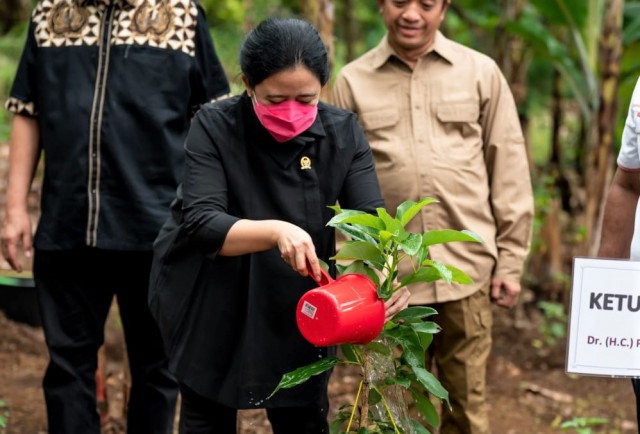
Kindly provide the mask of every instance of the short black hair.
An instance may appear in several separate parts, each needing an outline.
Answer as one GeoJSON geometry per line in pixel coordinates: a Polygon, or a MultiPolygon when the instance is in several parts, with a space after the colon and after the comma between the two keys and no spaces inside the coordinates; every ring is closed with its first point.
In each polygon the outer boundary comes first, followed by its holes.
{"type": "Polygon", "coordinates": [[[323,86],[327,83],[330,74],[326,47],[315,27],[307,21],[291,18],[268,18],[260,23],[245,39],[240,50],[239,61],[242,72],[246,76],[249,86],[253,88],[267,78],[274,74],[300,65],[304,66],[315,75],[323,86]]]}

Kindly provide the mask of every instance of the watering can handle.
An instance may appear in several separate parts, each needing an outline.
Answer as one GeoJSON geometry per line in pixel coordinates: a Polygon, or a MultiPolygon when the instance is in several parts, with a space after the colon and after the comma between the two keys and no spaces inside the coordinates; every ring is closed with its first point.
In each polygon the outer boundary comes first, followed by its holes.
{"type": "Polygon", "coordinates": [[[320,267],[321,274],[321,278],[319,279],[315,279],[313,271],[309,262],[307,260],[307,270],[309,274],[309,275],[319,286],[323,286],[328,284],[334,281],[334,280],[325,270],[320,267]]]}

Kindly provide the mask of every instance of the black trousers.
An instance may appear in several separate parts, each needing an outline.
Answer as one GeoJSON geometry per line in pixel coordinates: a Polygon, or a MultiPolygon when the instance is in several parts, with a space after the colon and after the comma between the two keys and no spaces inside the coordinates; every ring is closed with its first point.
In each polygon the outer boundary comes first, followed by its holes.
{"type": "Polygon", "coordinates": [[[104,340],[104,327],[114,296],[117,300],[123,327],[130,367],[132,384],[128,408],[127,433],[132,434],[171,434],[173,425],[178,389],[177,383],[167,368],[168,362],[157,327],[149,311],[147,302],[148,278],[152,256],[152,252],[124,252],[100,250],[87,248],[73,251],[36,251],[34,259],[34,274],[45,336],[50,358],[43,383],[50,434],[100,434],[100,422],[97,410],[95,376],[97,365],[97,352],[104,340]]]}
{"type": "MultiPolygon", "coordinates": [[[[237,410],[220,404],[201,396],[181,383],[180,387],[181,395],[180,434],[236,434],[237,410]]],[[[328,401],[325,405],[310,407],[266,408],[268,418],[274,434],[328,434],[329,430],[327,421],[328,401]]]]}

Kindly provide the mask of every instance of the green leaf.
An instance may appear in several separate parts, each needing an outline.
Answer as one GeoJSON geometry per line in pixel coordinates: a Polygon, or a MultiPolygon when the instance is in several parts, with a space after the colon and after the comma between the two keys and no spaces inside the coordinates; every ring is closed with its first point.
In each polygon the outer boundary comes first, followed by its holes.
{"type": "Polygon", "coordinates": [[[397,268],[393,273],[384,280],[379,287],[379,291],[378,292],[380,297],[386,301],[396,290],[396,281],[398,273],[397,268]],[[384,293],[384,297],[382,296],[384,293]]]}
{"type": "MultiPolygon", "coordinates": [[[[531,0],[531,1],[550,24],[558,26],[566,26],[570,24],[566,19],[558,5],[554,7],[550,7],[548,0],[531,0]]],[[[565,6],[571,8],[572,19],[578,24],[582,25],[586,24],[586,21],[588,13],[588,1],[582,0],[569,0],[565,6]]]]}
{"type": "Polygon", "coordinates": [[[416,259],[416,263],[421,264],[424,260],[428,258],[429,252],[429,247],[427,246],[421,245],[421,247],[420,248],[416,254],[415,259],[416,259]]]}
{"type": "Polygon", "coordinates": [[[402,348],[402,358],[412,367],[425,367],[425,354],[420,342],[418,335],[409,326],[401,325],[399,327],[389,330],[384,330],[383,335],[402,348]]]}
{"type": "Polygon", "coordinates": [[[280,382],[275,389],[267,398],[268,399],[272,397],[275,393],[281,389],[289,389],[305,382],[311,377],[319,374],[331,369],[341,361],[335,357],[327,357],[306,366],[298,368],[293,371],[284,374],[280,382]]]}
{"type": "Polygon", "coordinates": [[[337,264],[336,262],[336,267],[337,273],[339,276],[348,273],[345,273],[345,270],[350,267],[342,264],[337,264]]]}
{"type": "Polygon", "coordinates": [[[424,266],[430,266],[437,270],[438,274],[440,275],[441,279],[445,280],[447,283],[451,283],[452,279],[452,272],[443,264],[437,261],[430,260],[426,260],[421,264],[424,266]]]}
{"type": "Polygon", "coordinates": [[[385,208],[377,208],[378,216],[385,226],[386,231],[390,232],[394,236],[399,235],[400,231],[403,227],[399,221],[394,218],[390,215],[388,213],[385,208]]]}
{"type": "MultiPolygon", "coordinates": [[[[579,48],[578,56],[572,55],[566,42],[559,40],[554,36],[554,32],[549,32],[549,27],[544,25],[540,17],[524,13],[517,22],[511,22],[507,24],[507,31],[520,36],[527,41],[534,55],[553,65],[562,75],[565,81],[571,89],[573,97],[587,123],[592,116],[593,110],[597,108],[599,95],[597,91],[595,71],[589,67],[589,58],[585,55],[583,41],[579,42],[580,34],[574,23],[567,22],[566,25],[579,48]]],[[[563,14],[566,19],[562,8],[545,7],[539,10],[543,13],[552,9],[563,14]]]]}
{"type": "Polygon", "coordinates": [[[343,432],[341,429],[344,422],[346,422],[350,417],[350,412],[339,412],[331,423],[329,429],[330,427],[330,434],[342,434],[343,432]]]}
{"type": "Polygon", "coordinates": [[[449,283],[454,282],[460,284],[470,284],[474,282],[465,272],[453,266],[445,265],[435,261],[427,260],[422,262],[424,267],[413,273],[404,277],[401,281],[399,287],[410,285],[417,282],[422,282],[431,283],[442,279],[449,283]]]}
{"type": "Polygon", "coordinates": [[[408,324],[416,333],[418,335],[422,349],[425,351],[433,341],[433,335],[440,332],[441,328],[436,323],[429,321],[424,321],[426,322],[410,323],[408,324]]]}
{"type": "Polygon", "coordinates": [[[478,235],[472,232],[464,230],[460,231],[449,229],[442,230],[436,230],[428,231],[422,234],[422,246],[426,247],[438,244],[453,242],[475,242],[484,243],[483,239],[478,235]]]}
{"type": "Polygon", "coordinates": [[[382,401],[382,395],[378,389],[374,386],[370,389],[368,404],[372,406],[382,401]]]}
{"type": "Polygon", "coordinates": [[[344,223],[357,224],[372,228],[379,230],[385,229],[384,224],[380,218],[361,211],[349,210],[343,210],[343,212],[333,217],[326,225],[332,227],[339,223],[344,223]]]}
{"type": "Polygon", "coordinates": [[[417,366],[413,366],[413,371],[416,376],[417,381],[430,393],[435,396],[449,403],[448,396],[448,391],[444,388],[436,377],[430,372],[423,368],[417,366]]]}
{"type": "Polygon", "coordinates": [[[396,218],[401,224],[404,228],[408,222],[413,219],[418,212],[425,206],[429,204],[439,202],[436,198],[427,197],[417,202],[411,201],[407,201],[401,204],[397,208],[396,214],[396,218]]]}
{"type": "Polygon", "coordinates": [[[365,241],[369,242],[373,244],[377,244],[377,239],[378,235],[377,231],[367,227],[361,225],[357,225],[345,224],[342,223],[334,225],[335,229],[340,231],[348,237],[353,240],[360,241],[365,241]]]}
{"type": "Polygon", "coordinates": [[[432,342],[434,337],[433,334],[419,333],[418,334],[422,348],[426,351],[432,342]]]}
{"type": "Polygon", "coordinates": [[[342,208],[337,207],[329,206],[329,208],[336,210],[336,215],[331,219],[327,225],[332,226],[333,224],[340,223],[349,218],[355,216],[369,214],[365,212],[358,210],[340,209],[342,208]],[[338,210],[334,209],[338,208],[338,210]]]}
{"type": "Polygon", "coordinates": [[[387,377],[381,382],[382,386],[399,386],[403,388],[408,389],[411,387],[411,380],[407,378],[404,378],[396,376],[394,377],[387,377]]]}
{"type": "Polygon", "coordinates": [[[369,243],[361,241],[347,241],[332,259],[335,260],[360,260],[371,263],[377,266],[384,266],[384,257],[375,246],[369,243]]]}
{"type": "MultiPolygon", "coordinates": [[[[392,295],[395,290],[393,287],[389,287],[385,283],[378,287],[377,294],[379,298],[386,302],[392,295]]],[[[384,281],[386,282],[388,279],[384,281]]]]}
{"type": "Polygon", "coordinates": [[[421,248],[423,237],[418,234],[411,233],[403,240],[398,242],[399,247],[407,254],[412,256],[416,254],[419,250],[421,248]]]}
{"type": "Polygon", "coordinates": [[[429,425],[433,427],[438,427],[440,423],[439,415],[435,407],[428,397],[423,394],[420,390],[416,390],[415,388],[410,388],[411,392],[414,402],[416,408],[420,414],[429,425]]]}
{"type": "Polygon", "coordinates": [[[394,234],[386,230],[382,230],[379,234],[380,244],[382,247],[386,247],[388,245],[389,241],[393,239],[394,238],[394,234]]]}
{"type": "Polygon", "coordinates": [[[456,283],[463,284],[470,284],[474,283],[473,279],[472,279],[463,271],[453,266],[447,265],[446,267],[451,273],[451,280],[456,283]]]}
{"type": "Polygon", "coordinates": [[[438,313],[435,309],[425,306],[411,306],[397,313],[392,319],[395,322],[399,322],[401,321],[406,322],[421,321],[425,318],[434,315],[438,313]]]}
{"type": "Polygon", "coordinates": [[[353,261],[353,262],[347,266],[341,268],[340,275],[351,274],[359,274],[364,276],[368,278],[373,281],[376,287],[380,287],[379,277],[372,268],[365,265],[362,260],[353,261]]]}
{"type": "Polygon", "coordinates": [[[424,267],[426,268],[421,268],[417,271],[411,274],[406,276],[402,279],[400,283],[400,287],[409,285],[418,282],[424,282],[429,283],[437,281],[442,278],[438,270],[432,267],[424,267]]]}
{"type": "Polygon", "coordinates": [[[359,364],[359,360],[353,348],[353,344],[344,344],[340,346],[341,351],[344,356],[346,361],[359,364]]]}
{"type": "Polygon", "coordinates": [[[579,417],[563,422],[560,426],[564,431],[568,428],[583,428],[593,426],[606,424],[609,420],[605,418],[584,418],[579,417]]]}
{"type": "Polygon", "coordinates": [[[329,272],[329,266],[326,262],[321,259],[318,258],[318,261],[320,266],[325,272],[329,272]]]}
{"type": "Polygon", "coordinates": [[[385,355],[389,355],[391,354],[391,350],[389,346],[382,343],[382,342],[377,341],[373,341],[365,345],[367,348],[377,353],[385,355]]]}
{"type": "Polygon", "coordinates": [[[623,32],[623,43],[625,47],[630,45],[640,40],[640,15],[639,15],[632,18],[629,23],[624,25],[623,32]]]}
{"type": "MultiPolygon", "coordinates": [[[[426,260],[421,264],[427,267],[420,270],[430,270],[429,266],[435,267],[435,272],[443,279],[449,283],[453,282],[461,284],[470,284],[474,282],[466,273],[459,269],[455,267],[448,265],[444,265],[438,262],[430,260],[426,260]]],[[[431,277],[430,273],[426,273],[426,277],[430,279],[431,277]]]]}
{"type": "MultiPolygon", "coordinates": [[[[410,422],[414,430],[414,434],[431,434],[429,430],[423,426],[417,421],[411,419],[410,422]]],[[[432,426],[437,427],[437,424],[432,426]]],[[[437,414],[436,412],[436,416],[437,418],[437,414]]]]}
{"type": "Polygon", "coordinates": [[[411,323],[409,324],[412,329],[417,333],[433,334],[441,332],[441,327],[437,324],[431,321],[423,321],[425,322],[411,323]]]}

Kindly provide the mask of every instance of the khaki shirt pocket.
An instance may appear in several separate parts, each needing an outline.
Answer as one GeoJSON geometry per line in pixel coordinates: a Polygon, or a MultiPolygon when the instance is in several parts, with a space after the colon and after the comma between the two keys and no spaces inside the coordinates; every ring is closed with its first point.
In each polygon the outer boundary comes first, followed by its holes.
{"type": "Polygon", "coordinates": [[[381,109],[383,110],[371,111],[361,113],[361,121],[366,131],[374,131],[392,129],[397,126],[399,119],[399,113],[397,109],[381,109]]]}
{"type": "Polygon", "coordinates": [[[474,137],[479,137],[481,132],[479,121],[480,110],[478,104],[470,101],[471,102],[447,103],[441,103],[436,108],[436,116],[438,121],[435,126],[435,135],[438,137],[450,137],[452,145],[456,143],[461,144],[462,140],[474,137]]]}
{"type": "Polygon", "coordinates": [[[371,147],[378,168],[387,170],[394,169],[403,164],[404,156],[404,149],[396,144],[405,142],[402,138],[400,116],[398,109],[390,108],[373,111],[364,112],[360,114],[360,119],[371,147]]]}

